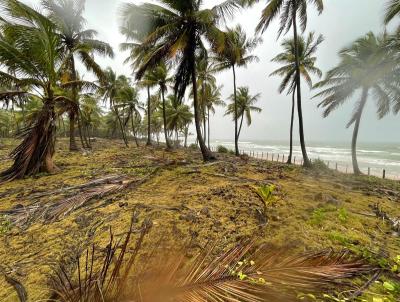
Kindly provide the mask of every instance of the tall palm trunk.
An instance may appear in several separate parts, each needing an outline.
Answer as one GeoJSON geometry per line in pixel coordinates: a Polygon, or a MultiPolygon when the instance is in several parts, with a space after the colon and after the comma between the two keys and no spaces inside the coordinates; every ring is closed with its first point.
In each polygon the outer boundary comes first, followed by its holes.
{"type": "Polygon", "coordinates": [[[168,135],[167,122],[166,111],[165,96],[164,87],[161,87],[162,102],[163,120],[164,129],[164,133],[166,144],[168,150],[172,149],[172,148],[169,141],[168,135]]]}
{"type": "Polygon", "coordinates": [[[146,145],[148,146],[152,145],[151,140],[151,101],[150,92],[150,88],[151,87],[147,86],[147,92],[148,96],[147,105],[147,121],[148,125],[147,132],[147,141],[146,145]]]}
{"type": "Polygon", "coordinates": [[[243,123],[244,117],[244,111],[241,115],[241,119],[240,126],[238,132],[238,139],[241,133],[243,123]]]}
{"type": "Polygon", "coordinates": [[[206,109],[205,102],[206,102],[205,97],[205,85],[203,80],[202,87],[202,104],[203,122],[203,129],[204,141],[207,141],[207,136],[206,119],[206,114],[205,107],[206,109]]]}
{"type": "Polygon", "coordinates": [[[193,101],[194,107],[194,114],[197,137],[197,139],[202,153],[203,159],[204,161],[208,161],[216,159],[215,158],[205,144],[204,140],[201,133],[201,120],[198,100],[197,85],[197,81],[195,61],[195,52],[194,48],[191,52],[191,56],[190,61],[191,66],[190,66],[192,74],[193,97],[194,103],[193,101]]]}
{"type": "Polygon", "coordinates": [[[353,133],[352,140],[351,148],[352,154],[352,162],[354,174],[358,175],[362,174],[359,168],[357,158],[357,142],[360,123],[362,115],[368,96],[368,88],[363,88],[360,104],[359,110],[356,117],[353,133]]]}
{"type": "Polygon", "coordinates": [[[296,87],[295,85],[292,95],[292,104],[291,115],[290,134],[290,151],[287,163],[290,164],[292,163],[293,151],[293,133],[294,121],[295,105],[295,101],[296,87]]]}
{"type": "Polygon", "coordinates": [[[236,80],[235,65],[232,65],[233,76],[234,88],[234,113],[235,131],[235,152],[236,156],[238,156],[240,155],[238,142],[238,121],[237,102],[237,97],[236,80]]]}
{"type": "MultiPolygon", "coordinates": [[[[121,118],[119,114],[119,113],[118,109],[114,106],[112,105],[114,110],[115,115],[116,114],[120,128],[123,140],[127,148],[128,146],[129,148],[129,145],[126,137],[125,132],[121,118]]],[[[113,104],[113,102],[111,103],[113,104]]]]}
{"type": "Polygon", "coordinates": [[[210,110],[208,106],[207,109],[207,115],[208,131],[208,147],[210,150],[210,110]]]}
{"type": "MultiPolygon", "coordinates": [[[[76,116],[76,112],[73,107],[69,113],[70,131],[69,135],[70,137],[70,143],[69,147],[70,151],[77,151],[78,149],[77,144],[75,138],[75,130],[76,116]]],[[[71,67],[72,81],[76,81],[77,80],[77,76],[76,72],[75,63],[73,55],[71,57],[71,67]]],[[[76,106],[79,106],[78,101],[77,93],[77,89],[75,85],[72,88],[72,99],[76,106]]],[[[82,143],[83,145],[83,141],[82,139],[82,143]]],[[[83,147],[85,147],[84,144],[83,147]]]]}
{"type": "Polygon", "coordinates": [[[135,141],[136,146],[139,147],[139,145],[137,137],[136,130],[134,124],[134,115],[132,111],[131,112],[131,125],[132,129],[133,137],[135,141]]]}
{"type": "Polygon", "coordinates": [[[309,159],[307,154],[304,136],[304,130],[303,121],[302,108],[301,91],[300,68],[300,62],[298,44],[297,23],[296,19],[296,15],[297,9],[293,9],[293,18],[294,40],[295,49],[296,69],[296,76],[297,98],[297,104],[298,110],[299,126],[300,142],[303,158],[303,165],[306,167],[310,167],[311,163],[309,159]]]}

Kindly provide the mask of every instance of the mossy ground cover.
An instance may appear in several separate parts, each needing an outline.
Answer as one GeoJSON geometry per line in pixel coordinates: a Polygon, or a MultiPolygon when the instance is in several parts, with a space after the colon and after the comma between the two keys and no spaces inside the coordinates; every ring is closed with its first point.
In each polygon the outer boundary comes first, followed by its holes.
{"type": "MultiPolygon", "coordinates": [[[[92,152],[68,152],[67,140],[59,140],[55,160],[60,171],[53,175],[41,175],[0,185],[0,212],[29,206],[39,201],[50,204],[60,198],[59,194],[36,197],[43,193],[83,184],[112,175],[121,175],[137,179],[146,178],[140,185],[93,200],[58,220],[50,222],[40,219],[34,221],[21,228],[8,224],[6,215],[1,217],[0,230],[0,269],[2,274],[10,274],[22,282],[26,288],[32,301],[49,298],[48,278],[52,265],[67,255],[72,255],[94,244],[102,248],[108,243],[110,226],[117,237],[125,233],[129,225],[133,210],[139,211],[139,220],[150,218],[153,223],[152,231],[145,241],[143,252],[148,252],[162,240],[164,248],[187,244],[189,253],[193,255],[200,251],[210,240],[214,240],[223,250],[246,238],[256,238],[258,244],[265,244],[272,249],[298,252],[317,251],[330,248],[337,250],[346,248],[382,266],[389,265],[400,253],[400,237],[388,222],[376,217],[371,206],[377,205],[392,217],[400,217],[400,183],[393,181],[385,181],[374,178],[349,176],[319,169],[307,170],[297,167],[223,154],[218,154],[218,161],[208,164],[202,164],[200,152],[181,148],[168,153],[161,147],[135,147],[125,148],[120,141],[96,140],[92,152]],[[258,188],[271,185],[275,187],[272,200],[268,203],[264,214],[264,202],[257,192],[258,188]]],[[[10,285],[0,276],[0,301],[16,301],[16,295],[10,285]]],[[[0,151],[0,170],[4,169],[12,163],[7,155],[17,143],[10,139],[0,151]]],[[[370,290],[385,294],[385,288],[374,283],[370,290]]]]}

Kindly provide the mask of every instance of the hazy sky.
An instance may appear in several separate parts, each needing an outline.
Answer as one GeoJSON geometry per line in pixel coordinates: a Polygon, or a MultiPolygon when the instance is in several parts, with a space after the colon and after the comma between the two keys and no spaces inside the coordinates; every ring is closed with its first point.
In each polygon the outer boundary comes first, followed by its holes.
{"type": "MultiPolygon", "coordinates": [[[[277,40],[277,22],[275,22],[263,36],[263,44],[256,49],[255,54],[260,58],[260,62],[238,70],[237,79],[239,86],[249,86],[252,94],[261,93],[261,97],[258,105],[263,109],[262,114],[253,114],[253,124],[242,131],[242,140],[284,140],[288,139],[291,97],[281,95],[277,92],[281,79],[277,77],[269,77],[269,74],[279,66],[269,61],[281,51],[280,45],[282,38],[277,40]]],[[[319,47],[317,66],[325,72],[334,66],[338,61],[338,51],[369,31],[380,33],[385,29],[382,25],[384,0],[325,0],[325,9],[322,15],[318,16],[314,9],[310,5],[308,27],[306,33],[312,31],[325,36],[325,42],[319,47]]],[[[116,56],[114,60],[102,59],[98,61],[105,67],[110,66],[120,74],[131,75],[130,67],[123,64],[126,54],[119,52],[118,45],[125,40],[118,31],[119,10],[122,3],[130,1],[114,0],[87,0],[85,16],[88,21],[88,28],[96,29],[99,33],[99,38],[109,42],[116,52],[116,56]]],[[[317,109],[318,99],[310,99],[313,94],[305,84],[303,90],[303,107],[306,139],[310,141],[350,141],[352,130],[344,128],[349,119],[356,99],[350,101],[327,118],[323,120],[321,109],[317,109]]],[[[379,141],[392,142],[400,142],[400,116],[390,115],[382,120],[378,120],[375,113],[375,101],[371,96],[361,123],[359,139],[364,142],[379,141]]],[[[259,4],[236,15],[229,25],[241,24],[246,30],[249,35],[253,35],[255,26],[258,22],[262,9],[267,1],[261,0],[259,4]]],[[[233,139],[231,118],[223,117],[224,109],[218,109],[216,115],[211,119],[212,131],[212,138],[219,139],[233,139]]],[[[231,72],[225,72],[218,75],[218,83],[224,85],[223,92],[224,100],[231,94],[233,89],[231,72]]],[[[205,0],[205,6],[209,7],[222,1],[205,0]]],[[[38,7],[40,0],[25,0],[24,1],[38,7]]],[[[131,0],[131,2],[138,4],[143,1],[131,0]]],[[[141,96],[145,101],[145,93],[141,96]]],[[[289,32],[288,37],[293,34],[289,32]]]]}

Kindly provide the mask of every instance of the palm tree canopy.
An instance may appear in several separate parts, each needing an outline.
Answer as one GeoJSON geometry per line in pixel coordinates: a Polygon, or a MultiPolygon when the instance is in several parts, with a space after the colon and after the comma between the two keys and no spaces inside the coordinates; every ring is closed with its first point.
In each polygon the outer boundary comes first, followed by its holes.
{"type": "MultiPolygon", "coordinates": [[[[313,85],[311,75],[312,73],[320,78],[322,75],[322,71],[318,68],[315,65],[317,59],[314,55],[319,45],[323,42],[324,38],[321,34],[315,40],[315,32],[310,32],[306,40],[303,36],[298,36],[298,48],[300,68],[300,72],[302,76],[306,81],[311,89],[313,85]]],[[[274,62],[285,65],[284,66],[272,72],[270,76],[277,75],[283,77],[283,79],[278,91],[281,93],[288,88],[288,94],[292,93],[296,84],[295,74],[296,76],[296,59],[295,55],[296,51],[294,39],[286,39],[282,44],[284,51],[271,60],[274,62]]]]}
{"type": "Polygon", "coordinates": [[[137,79],[141,79],[147,70],[158,65],[160,61],[172,62],[177,63],[177,67],[175,79],[175,91],[178,97],[182,98],[191,79],[194,58],[190,57],[195,53],[205,52],[202,37],[207,40],[213,50],[219,52],[223,49],[225,36],[217,26],[226,16],[230,16],[245,2],[241,0],[228,0],[209,9],[202,7],[203,0],[160,0],[160,5],[147,3],[141,5],[125,4],[122,10],[122,31],[129,40],[141,43],[137,45],[133,43],[135,50],[133,60],[137,59],[136,64],[138,70],[136,75],[137,79]]]}
{"type": "Polygon", "coordinates": [[[241,26],[237,25],[236,27],[232,28],[227,28],[225,33],[225,47],[221,53],[215,59],[217,63],[215,69],[220,70],[231,68],[232,66],[245,67],[250,63],[258,61],[258,57],[250,54],[258,45],[262,41],[261,38],[256,37],[252,38],[248,38],[245,32],[241,26]]]}
{"type": "MultiPolygon", "coordinates": [[[[250,126],[252,122],[251,112],[255,112],[259,113],[263,110],[260,108],[255,106],[262,94],[258,94],[251,96],[248,87],[238,87],[237,96],[238,115],[238,119],[244,115],[246,119],[247,125],[250,126]]],[[[234,120],[235,114],[235,110],[234,106],[235,98],[233,94],[228,98],[232,101],[228,106],[225,115],[232,115],[234,120]]]]}
{"type": "MultiPolygon", "coordinates": [[[[350,47],[343,49],[340,53],[340,63],[334,68],[328,72],[325,79],[315,85],[315,87],[324,89],[314,97],[322,97],[323,101],[318,106],[324,108],[324,118],[348,100],[351,99],[356,92],[363,89],[370,91],[377,103],[377,113],[380,118],[389,113],[391,104],[394,100],[398,99],[400,90],[398,78],[399,78],[399,62],[394,54],[385,47],[386,43],[385,37],[378,37],[370,32],[365,36],[355,41],[350,47]]],[[[349,127],[355,120],[360,110],[360,101],[356,105],[353,116],[347,126],[349,127]]]]}
{"type": "MultiPolygon", "coordinates": [[[[256,28],[256,31],[263,33],[269,26],[274,19],[279,17],[280,21],[280,26],[278,32],[278,37],[283,33],[287,33],[291,29],[293,22],[294,17],[300,17],[300,24],[302,31],[305,31],[307,24],[307,13],[308,3],[316,7],[319,14],[321,14],[324,8],[323,0],[267,0],[267,6],[263,9],[260,21],[256,28]]],[[[256,0],[250,1],[251,3],[259,1],[256,0]]]]}
{"type": "MultiPolygon", "coordinates": [[[[57,31],[60,36],[61,41],[66,53],[70,53],[70,57],[76,54],[88,70],[92,71],[99,79],[103,79],[103,75],[102,70],[93,58],[93,54],[112,57],[114,56],[113,50],[109,44],[94,38],[97,34],[96,30],[85,29],[86,20],[84,19],[83,14],[85,7],[85,1],[63,0],[42,0],[42,5],[49,13],[49,17],[57,27],[57,31]]],[[[70,62],[69,65],[74,64],[70,62]]]]}
{"type": "Polygon", "coordinates": [[[400,15],[400,1],[398,0],[389,0],[386,5],[385,16],[384,22],[387,24],[391,22],[395,17],[400,15]]]}
{"type": "Polygon", "coordinates": [[[176,129],[181,130],[187,125],[191,123],[194,116],[192,112],[190,111],[190,107],[179,100],[173,95],[169,95],[167,99],[166,109],[167,123],[167,128],[170,130],[176,129]]]}

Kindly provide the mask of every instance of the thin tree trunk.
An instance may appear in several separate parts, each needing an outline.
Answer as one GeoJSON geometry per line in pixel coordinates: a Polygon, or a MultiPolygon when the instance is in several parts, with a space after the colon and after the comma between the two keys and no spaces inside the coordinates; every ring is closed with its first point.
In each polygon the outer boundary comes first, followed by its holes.
{"type": "Polygon", "coordinates": [[[287,163],[290,164],[292,163],[293,151],[293,130],[294,122],[295,104],[295,100],[296,88],[296,84],[295,86],[292,95],[292,104],[291,115],[290,134],[290,151],[287,163]]]}
{"type": "Polygon", "coordinates": [[[78,130],[82,146],[84,149],[89,147],[85,144],[85,143],[82,130],[82,125],[81,120],[79,114],[77,116],[78,126],[78,130]]]}
{"type": "Polygon", "coordinates": [[[168,150],[172,149],[172,148],[169,141],[168,136],[167,124],[166,109],[164,90],[163,86],[162,88],[161,86],[162,103],[163,119],[164,131],[164,133],[166,144],[167,151],[168,150]]]}
{"type": "Polygon", "coordinates": [[[210,110],[208,106],[207,109],[207,114],[208,130],[208,147],[210,150],[210,110]]]}
{"type": "Polygon", "coordinates": [[[235,67],[236,66],[232,65],[233,76],[234,88],[234,113],[235,131],[235,152],[236,156],[240,156],[238,141],[238,120],[237,103],[237,99],[236,82],[236,78],[235,67]]]}
{"type": "Polygon", "coordinates": [[[151,87],[147,86],[147,92],[148,96],[147,105],[147,119],[148,124],[147,135],[147,141],[146,145],[149,146],[151,146],[152,145],[151,140],[151,101],[150,92],[150,88],[151,87]]]}
{"type": "Polygon", "coordinates": [[[355,123],[353,132],[351,148],[352,154],[352,160],[353,170],[355,175],[360,175],[362,174],[359,168],[357,158],[357,142],[360,123],[362,115],[368,96],[368,88],[364,88],[362,92],[362,93],[359,110],[357,113],[357,115],[355,123]]]}
{"type": "Polygon", "coordinates": [[[139,147],[139,145],[137,137],[135,128],[134,123],[134,115],[132,111],[131,112],[131,124],[133,135],[135,142],[136,146],[139,147]]]}
{"type": "Polygon", "coordinates": [[[303,120],[302,109],[301,90],[300,71],[300,67],[298,43],[297,27],[296,16],[297,9],[293,9],[293,18],[294,40],[295,47],[296,69],[296,76],[297,98],[297,104],[298,110],[299,126],[300,142],[303,158],[303,165],[306,167],[310,167],[311,163],[308,157],[305,143],[304,132],[303,120]]]}
{"type": "MultiPolygon", "coordinates": [[[[77,144],[75,138],[75,126],[76,112],[73,107],[69,113],[70,125],[70,134],[69,132],[70,138],[70,145],[69,147],[70,151],[77,151],[78,149],[77,144]]],[[[76,81],[77,79],[74,56],[72,54],[71,59],[71,65],[72,81],[76,81]]],[[[78,94],[77,89],[75,85],[72,88],[72,100],[76,105],[79,109],[78,94]]],[[[85,146],[82,140],[82,146],[85,147],[85,146]]]]}
{"type": "Polygon", "coordinates": [[[197,135],[197,137],[204,161],[208,161],[216,159],[215,158],[205,144],[204,140],[201,134],[201,120],[200,116],[198,99],[197,86],[197,81],[195,61],[195,56],[194,49],[193,49],[190,61],[192,73],[193,96],[194,104],[194,111],[195,123],[197,135]]]}
{"type": "Polygon", "coordinates": [[[119,115],[118,109],[114,106],[113,107],[114,111],[117,117],[121,132],[123,140],[127,148],[128,147],[129,147],[125,133],[124,129],[123,124],[119,115]]]}
{"type": "Polygon", "coordinates": [[[69,115],[69,127],[70,125],[69,134],[70,139],[69,150],[72,151],[77,151],[78,149],[75,138],[75,131],[76,113],[75,114],[74,110],[71,110],[68,115],[69,115]]]}
{"type": "Polygon", "coordinates": [[[238,139],[241,133],[242,127],[242,126],[244,118],[244,111],[241,116],[241,120],[239,129],[238,134],[238,139]]]}

